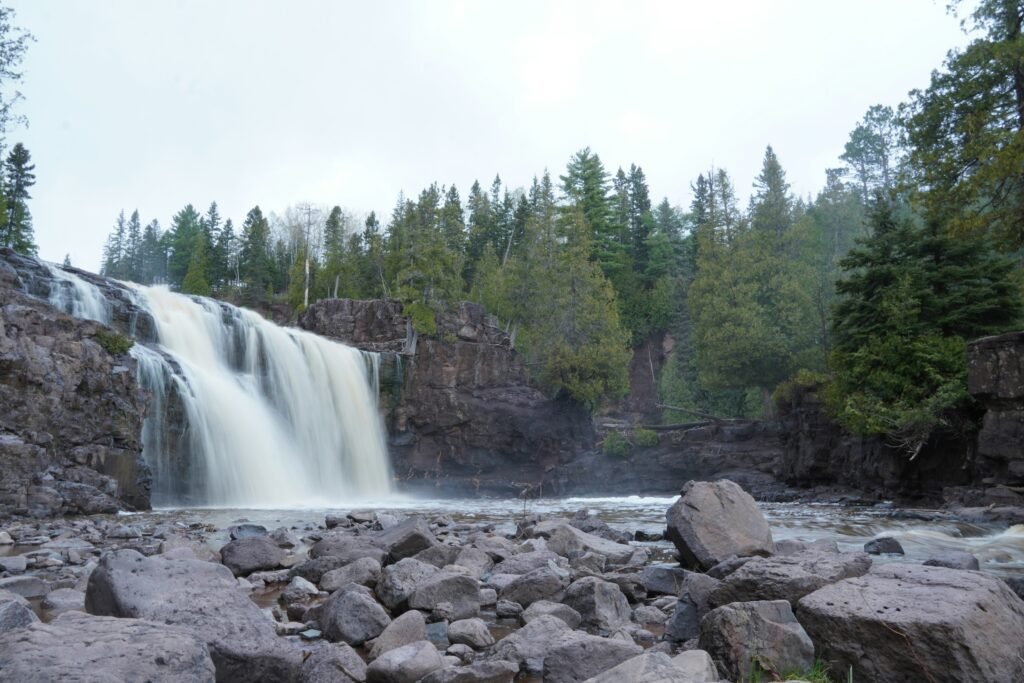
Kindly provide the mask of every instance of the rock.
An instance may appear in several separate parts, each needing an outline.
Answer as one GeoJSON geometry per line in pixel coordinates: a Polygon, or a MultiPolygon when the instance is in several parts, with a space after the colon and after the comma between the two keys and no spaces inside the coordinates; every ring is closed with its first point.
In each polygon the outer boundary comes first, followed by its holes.
{"type": "Polygon", "coordinates": [[[325,526],[328,530],[333,529],[339,526],[348,526],[349,517],[347,516],[332,514],[327,514],[325,517],[325,526]]]}
{"type": "Polygon", "coordinates": [[[710,598],[712,594],[721,585],[719,581],[706,575],[692,572],[687,572],[684,578],[683,585],[673,613],[667,624],[665,634],[667,639],[676,642],[684,642],[699,636],[701,619],[711,610],[710,598]]]}
{"type": "Polygon", "coordinates": [[[390,610],[399,612],[407,609],[409,596],[413,593],[417,585],[440,571],[436,567],[411,558],[405,558],[396,563],[383,568],[380,579],[376,587],[376,593],[382,604],[390,610]]]}
{"type": "Polygon", "coordinates": [[[561,601],[564,596],[567,583],[567,578],[550,567],[545,566],[517,577],[499,590],[499,599],[514,602],[526,607],[539,600],[561,601]]]}
{"type": "Polygon", "coordinates": [[[21,596],[13,593],[0,591],[0,634],[28,626],[39,621],[27,600],[21,596]]]}
{"type": "Polygon", "coordinates": [[[735,571],[752,558],[748,556],[742,557],[732,557],[725,559],[706,571],[705,574],[710,577],[721,580],[735,571]]]}
{"type": "Polygon", "coordinates": [[[570,560],[570,567],[579,572],[583,572],[592,575],[599,575],[604,573],[607,563],[607,558],[603,555],[591,552],[587,552],[570,560]]]}
{"type": "Polygon", "coordinates": [[[583,634],[582,633],[552,647],[544,658],[543,677],[544,683],[578,683],[603,672],[642,653],[642,648],[631,641],[627,642],[621,640],[583,634]]]}
{"type": "Polygon", "coordinates": [[[459,552],[454,561],[454,564],[464,567],[469,570],[471,575],[475,578],[480,579],[486,574],[491,572],[494,564],[490,557],[484,551],[474,547],[464,547],[459,552]]]}
{"type": "Polygon", "coordinates": [[[415,683],[443,666],[442,657],[431,642],[424,640],[396,648],[385,653],[371,663],[367,669],[366,683],[415,683]]]}
{"type": "MultiPolygon", "coordinates": [[[[811,639],[797,620],[789,603],[783,600],[732,603],[713,610],[702,619],[700,630],[700,647],[711,655],[733,679],[748,680],[756,665],[767,672],[799,671],[808,670],[813,666],[815,650],[811,639]]],[[[892,680],[888,679],[867,679],[872,680],[892,680]]]]}
{"type": "Polygon", "coordinates": [[[450,604],[449,619],[467,619],[479,615],[480,608],[479,585],[477,581],[469,576],[444,571],[440,571],[417,583],[415,588],[408,598],[409,608],[433,611],[443,603],[450,604]]]}
{"type": "Polygon", "coordinates": [[[315,585],[299,576],[292,578],[288,585],[282,593],[281,598],[286,604],[303,601],[315,596],[319,595],[319,591],[315,585]]]}
{"type": "Polygon", "coordinates": [[[710,594],[709,603],[714,607],[734,602],[744,602],[760,600],[786,600],[795,607],[799,599],[825,586],[844,579],[863,575],[871,568],[872,560],[865,553],[835,553],[807,550],[787,556],[764,558],[753,558],[723,579],[722,583],[710,594]]]}
{"type": "Polygon", "coordinates": [[[238,589],[231,571],[222,565],[196,560],[168,560],[158,556],[147,558],[133,550],[117,550],[104,555],[90,576],[86,593],[86,608],[91,614],[142,619],[171,624],[179,624],[206,643],[217,671],[217,678],[222,680],[291,681],[297,677],[300,661],[299,653],[277,637],[274,625],[248,596],[238,589]]]}
{"type": "Polygon", "coordinates": [[[363,683],[366,679],[367,666],[357,652],[350,646],[345,643],[322,643],[312,651],[311,655],[303,662],[301,673],[301,683],[363,683]]]}
{"type": "Polygon", "coordinates": [[[427,639],[425,620],[421,612],[414,610],[409,610],[393,620],[374,641],[369,653],[369,658],[373,660],[388,651],[408,644],[427,639]]]}
{"type": "Polygon", "coordinates": [[[16,555],[12,556],[0,557],[0,570],[6,571],[11,574],[19,574],[25,572],[27,568],[27,558],[23,555],[16,555]]]}
{"type": "Polygon", "coordinates": [[[798,609],[800,619],[818,647],[820,658],[829,663],[834,675],[844,677],[852,665],[854,680],[923,680],[971,682],[1024,680],[1024,642],[1019,638],[1005,639],[994,634],[1024,634],[1024,603],[999,579],[979,572],[897,563],[876,566],[869,574],[827,586],[801,599],[798,609]]]}
{"type": "Polygon", "coordinates": [[[0,579],[0,591],[8,591],[26,598],[37,598],[45,596],[48,592],[49,588],[46,582],[37,576],[33,575],[24,575],[5,578],[0,579]]]}
{"type": "Polygon", "coordinates": [[[524,612],[523,607],[518,603],[506,600],[497,600],[495,611],[498,618],[517,618],[524,612]]]}
{"type": "Polygon", "coordinates": [[[85,592],[70,588],[59,588],[48,593],[42,600],[42,607],[47,610],[54,612],[79,611],[85,612],[85,592]]]}
{"type": "Polygon", "coordinates": [[[897,554],[901,555],[905,554],[901,544],[895,539],[891,537],[879,537],[864,544],[864,552],[871,554],[897,554]]]}
{"type": "Polygon", "coordinates": [[[342,641],[350,645],[357,646],[380,635],[391,621],[384,609],[368,594],[355,588],[354,583],[333,593],[323,605],[319,621],[326,638],[333,642],[342,641]]]}
{"type": "Polygon", "coordinates": [[[659,652],[647,652],[624,661],[616,666],[586,680],[587,683],[700,683],[718,679],[701,679],[688,676],[685,671],[676,666],[671,658],[666,654],[659,652]]]}
{"type": "Polygon", "coordinates": [[[706,683],[717,682],[719,678],[717,668],[710,654],[703,650],[696,649],[682,652],[671,659],[672,664],[682,671],[688,683],[706,683]]]}
{"type": "Polygon", "coordinates": [[[0,531],[0,545],[13,545],[14,543],[13,539],[7,531],[0,531]]]}
{"type": "Polygon", "coordinates": [[[629,572],[627,573],[607,573],[603,575],[603,579],[616,585],[627,599],[630,604],[639,604],[647,598],[647,593],[642,581],[640,574],[635,572],[629,572]]]}
{"type": "Polygon", "coordinates": [[[544,660],[551,648],[573,633],[572,629],[562,620],[554,616],[544,615],[530,622],[520,629],[503,638],[494,645],[488,655],[489,660],[508,660],[516,663],[523,670],[538,672],[543,670],[544,660]]]}
{"type": "Polygon", "coordinates": [[[656,607],[643,605],[633,609],[632,620],[639,625],[646,625],[651,624],[660,625],[665,623],[667,619],[666,614],[656,607]]]}
{"type": "Polygon", "coordinates": [[[303,561],[290,568],[287,572],[290,576],[299,576],[315,584],[319,584],[325,574],[333,570],[346,565],[348,563],[341,558],[330,556],[316,558],[303,561]]]}
{"type": "Polygon", "coordinates": [[[687,570],[671,565],[651,565],[644,568],[640,573],[640,581],[649,595],[667,595],[678,596],[682,588],[684,578],[687,570]]]}
{"type": "Polygon", "coordinates": [[[551,561],[557,566],[568,568],[569,564],[563,556],[548,550],[522,553],[511,556],[493,566],[492,574],[507,574],[522,575],[538,569],[547,567],[551,561]]]}
{"type": "Polygon", "coordinates": [[[924,566],[932,566],[966,570],[980,570],[979,562],[977,557],[970,553],[961,551],[944,551],[923,562],[924,566]]]}
{"type": "Polygon", "coordinates": [[[263,534],[262,536],[248,536],[231,541],[220,549],[223,564],[229,568],[235,576],[246,576],[256,571],[277,569],[281,565],[285,555],[284,551],[263,534]]]}
{"type": "Polygon", "coordinates": [[[246,538],[260,537],[268,535],[268,531],[265,526],[249,523],[243,523],[230,527],[229,534],[231,540],[236,540],[246,538]]]}
{"type": "Polygon", "coordinates": [[[502,660],[476,662],[463,667],[451,667],[438,670],[421,679],[420,683],[512,683],[519,668],[515,663],[502,660]]]}
{"type": "Polygon", "coordinates": [[[579,612],[567,605],[547,600],[540,600],[531,604],[520,616],[522,623],[526,624],[542,616],[547,615],[553,616],[558,618],[565,622],[570,628],[575,629],[579,627],[582,622],[582,617],[579,612]]]}
{"type": "Polygon", "coordinates": [[[483,620],[478,618],[453,621],[448,627],[448,638],[451,643],[467,645],[478,650],[494,644],[494,639],[483,620]]]}
{"type": "Polygon", "coordinates": [[[755,555],[771,555],[774,547],[768,524],[752,497],[734,482],[723,479],[715,482],[691,481],[686,483],[681,491],[681,497],[667,512],[667,535],[676,547],[684,564],[707,570],[730,556],[755,555]]]}
{"type": "Polygon", "coordinates": [[[372,537],[375,543],[388,551],[390,562],[394,563],[402,559],[411,557],[439,543],[425,521],[421,517],[415,516],[405,520],[394,526],[377,533],[372,537]]]}
{"type": "Polygon", "coordinates": [[[564,603],[578,612],[582,618],[582,626],[609,633],[630,622],[631,612],[628,602],[619,588],[615,584],[593,577],[586,577],[572,583],[566,591],[564,603]]]}
{"type": "MultiPolygon", "coordinates": [[[[308,554],[311,559],[328,558],[336,558],[334,564],[324,571],[346,565],[363,557],[371,557],[383,565],[387,557],[387,551],[375,542],[364,537],[355,537],[347,532],[331,532],[318,541],[309,549],[308,554]]],[[[307,576],[308,580],[314,580],[307,576]]],[[[315,581],[319,581],[319,576],[315,581]]]]}
{"type": "Polygon", "coordinates": [[[481,588],[479,593],[481,606],[489,606],[497,604],[497,592],[491,588],[481,588]]]}
{"type": "Polygon", "coordinates": [[[569,557],[591,552],[603,555],[613,564],[626,564],[634,553],[634,548],[626,544],[614,542],[582,531],[571,525],[564,522],[552,529],[547,537],[547,545],[550,550],[565,557],[569,557]]]}
{"type": "Polygon", "coordinates": [[[354,583],[372,588],[376,586],[380,578],[382,570],[380,563],[372,557],[364,557],[356,560],[342,567],[325,572],[319,582],[320,589],[331,592],[349,583],[354,583]]]}
{"type": "Polygon", "coordinates": [[[270,532],[269,537],[278,547],[285,549],[292,549],[301,545],[301,541],[296,534],[284,527],[279,527],[270,532]]]}
{"type": "Polygon", "coordinates": [[[67,612],[48,624],[36,623],[20,629],[0,634],[0,671],[5,681],[151,681],[213,683],[216,670],[203,640],[189,633],[187,629],[141,620],[91,616],[77,612],[67,612]]]}

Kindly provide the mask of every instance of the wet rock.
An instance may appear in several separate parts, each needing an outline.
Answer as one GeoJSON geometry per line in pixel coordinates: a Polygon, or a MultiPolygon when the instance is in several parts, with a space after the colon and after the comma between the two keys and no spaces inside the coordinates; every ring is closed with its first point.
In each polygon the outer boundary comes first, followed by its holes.
{"type": "Polygon", "coordinates": [[[515,663],[501,660],[476,662],[462,667],[449,667],[434,672],[423,678],[419,683],[512,683],[519,668],[515,663]]]}
{"type": "Polygon", "coordinates": [[[631,610],[625,597],[615,584],[593,577],[585,577],[574,582],[567,588],[564,603],[574,609],[581,615],[583,627],[596,629],[605,632],[611,632],[630,622],[631,610]]]}
{"type": "Polygon", "coordinates": [[[412,643],[427,639],[425,619],[420,611],[410,610],[394,619],[374,641],[369,653],[369,658],[373,660],[390,650],[412,643]]]}
{"type": "Polygon", "coordinates": [[[539,600],[561,601],[565,594],[565,589],[568,583],[567,571],[564,575],[549,566],[545,566],[516,577],[498,591],[499,599],[517,603],[525,608],[539,600]]]}
{"type": "Polygon", "coordinates": [[[766,558],[754,557],[725,578],[710,596],[709,603],[715,607],[734,602],[744,602],[760,600],[787,600],[795,607],[799,599],[825,586],[844,579],[863,575],[871,568],[872,560],[865,553],[835,553],[806,550],[791,555],[766,558]]]}
{"type": "Polygon", "coordinates": [[[249,523],[243,523],[230,527],[229,534],[231,540],[236,540],[246,538],[260,537],[268,535],[268,531],[265,526],[249,523]]]}
{"type": "Polygon", "coordinates": [[[427,524],[421,517],[416,516],[375,534],[373,538],[374,542],[388,551],[389,559],[393,563],[421,552],[438,544],[437,540],[427,524]]]}
{"type": "Polygon", "coordinates": [[[222,565],[194,560],[168,560],[158,556],[147,558],[133,550],[117,550],[104,555],[90,577],[86,594],[86,608],[91,614],[141,619],[181,625],[206,643],[220,680],[289,681],[296,679],[300,662],[299,653],[277,637],[274,625],[237,585],[231,571],[222,565]]]}
{"type": "Polygon", "coordinates": [[[766,671],[801,671],[810,669],[814,662],[814,646],[811,639],[796,618],[789,603],[783,600],[733,603],[713,610],[701,621],[700,636],[700,647],[708,652],[714,660],[720,662],[729,677],[748,681],[755,665],[766,671]]]}
{"type": "Polygon", "coordinates": [[[897,554],[901,555],[905,554],[901,544],[895,539],[891,537],[879,537],[864,544],[864,552],[871,554],[897,554]]]}
{"type": "Polygon", "coordinates": [[[489,660],[508,660],[516,663],[521,670],[539,672],[543,670],[544,660],[551,648],[573,633],[572,629],[562,620],[554,616],[544,615],[532,621],[496,643],[488,654],[489,660]]]}
{"type": "Polygon", "coordinates": [[[494,639],[483,620],[478,618],[453,621],[448,627],[448,638],[451,643],[466,645],[478,650],[494,644],[494,639]]]}
{"type": "Polygon", "coordinates": [[[215,668],[204,642],[183,628],[143,620],[92,616],[77,612],[67,612],[48,624],[36,623],[24,628],[0,634],[0,671],[5,681],[54,681],[65,680],[178,682],[214,683],[215,668]]]}
{"type": "Polygon", "coordinates": [[[570,628],[575,629],[581,625],[582,621],[582,617],[579,612],[567,605],[561,603],[545,600],[540,600],[531,604],[520,616],[522,623],[526,624],[542,616],[547,615],[556,617],[564,621],[570,628]]]}
{"type": "Polygon", "coordinates": [[[575,513],[569,522],[573,526],[589,534],[593,535],[618,543],[626,544],[632,539],[631,535],[625,532],[614,529],[601,519],[591,514],[586,510],[580,510],[575,513]]]}
{"type": "Polygon", "coordinates": [[[380,579],[376,587],[376,593],[382,604],[390,610],[395,611],[403,611],[408,608],[408,599],[419,584],[440,571],[436,567],[411,558],[405,558],[396,563],[383,568],[380,579]]]}
{"type": "Polygon", "coordinates": [[[697,679],[689,676],[682,670],[674,664],[672,659],[666,654],[659,652],[647,652],[624,661],[616,666],[586,680],[586,683],[660,683],[700,683],[704,681],[717,679],[697,679]]]}
{"type": "Polygon", "coordinates": [[[46,582],[37,576],[33,575],[24,575],[0,579],[0,591],[8,591],[26,598],[37,598],[45,596],[49,590],[46,582]]]}
{"type": "Polygon", "coordinates": [[[667,512],[667,535],[676,547],[684,564],[707,570],[730,556],[757,555],[771,555],[774,547],[768,523],[752,497],[734,482],[723,479],[714,482],[692,481],[686,483],[681,491],[681,497],[667,512]]]}
{"type": "Polygon", "coordinates": [[[312,652],[302,665],[301,676],[302,683],[363,683],[366,679],[367,666],[357,652],[350,646],[345,643],[320,643],[312,652]]]}
{"type": "Polygon", "coordinates": [[[522,553],[511,556],[493,566],[492,573],[497,574],[507,574],[522,575],[547,566],[553,562],[557,566],[568,568],[569,564],[563,556],[548,550],[522,553]]]}
{"type": "Polygon", "coordinates": [[[371,663],[367,669],[367,683],[415,683],[443,666],[442,657],[431,642],[424,640],[399,647],[385,653],[371,663]]]}
{"type": "Polygon", "coordinates": [[[694,649],[683,652],[671,658],[672,664],[681,670],[684,674],[688,683],[708,683],[720,681],[716,665],[709,653],[703,650],[694,649]]]}
{"type": "Polygon", "coordinates": [[[359,590],[353,583],[334,592],[323,605],[319,620],[325,637],[332,642],[342,641],[350,645],[357,646],[380,635],[391,621],[384,609],[366,592],[359,590]]]}
{"type": "Polygon", "coordinates": [[[285,555],[284,551],[268,538],[264,536],[248,536],[231,541],[220,549],[222,563],[230,569],[235,576],[246,576],[256,571],[277,569],[281,565],[285,555]]]}
{"type": "Polygon", "coordinates": [[[0,634],[16,629],[23,628],[39,621],[27,600],[21,596],[10,592],[0,591],[0,634]]]}
{"type": "Polygon", "coordinates": [[[977,557],[970,553],[961,551],[944,551],[924,561],[924,566],[932,566],[966,570],[980,570],[979,562],[977,557]]]}
{"type": "Polygon", "coordinates": [[[1024,642],[1019,638],[1002,638],[994,634],[1024,634],[1024,603],[999,579],[979,572],[897,563],[876,566],[869,574],[830,585],[801,599],[798,609],[801,621],[816,644],[821,658],[830,663],[834,675],[844,677],[852,665],[854,680],[924,680],[970,682],[1024,680],[1024,642]]]}
{"type": "Polygon", "coordinates": [[[642,648],[632,642],[584,634],[579,634],[550,648],[544,660],[543,675],[544,683],[578,683],[607,670],[642,653],[642,648]]]}
{"type": "Polygon", "coordinates": [[[687,570],[671,565],[651,565],[640,571],[640,580],[649,595],[667,595],[678,596],[682,588],[684,578],[687,570]]]}
{"type": "Polygon", "coordinates": [[[410,608],[431,611],[435,610],[443,603],[450,605],[445,611],[447,617],[454,620],[471,618],[479,615],[480,609],[479,584],[476,580],[466,575],[440,571],[417,583],[413,592],[409,595],[408,604],[410,608]]]}
{"type": "Polygon", "coordinates": [[[358,559],[342,567],[328,571],[320,578],[319,585],[322,590],[333,592],[345,584],[354,583],[372,588],[376,586],[380,578],[382,570],[380,563],[372,557],[358,559]]]}

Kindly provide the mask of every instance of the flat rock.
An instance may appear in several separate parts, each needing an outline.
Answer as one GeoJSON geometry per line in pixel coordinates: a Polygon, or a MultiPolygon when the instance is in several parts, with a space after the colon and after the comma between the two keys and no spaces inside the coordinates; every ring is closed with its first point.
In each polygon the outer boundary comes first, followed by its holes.
{"type": "Polygon", "coordinates": [[[308,554],[310,559],[315,559],[331,557],[337,559],[331,569],[342,566],[364,557],[371,557],[383,565],[387,557],[387,550],[380,546],[374,539],[362,536],[356,537],[347,532],[334,531],[329,533],[310,547],[308,554]]]}
{"type": "Polygon", "coordinates": [[[999,579],[980,572],[898,563],[891,563],[874,567],[870,573],[825,587],[801,599],[798,609],[799,617],[818,648],[820,658],[830,663],[834,676],[842,678],[852,666],[854,680],[968,682],[1024,680],[1024,641],[1018,635],[1024,633],[1024,603],[999,579]]]}
{"type": "Polygon", "coordinates": [[[626,564],[633,555],[635,548],[627,544],[614,542],[580,530],[568,523],[563,523],[552,529],[547,539],[547,546],[549,550],[566,557],[592,552],[605,556],[611,564],[626,564]]]}
{"type": "Polygon", "coordinates": [[[649,565],[640,572],[640,580],[649,595],[667,595],[678,596],[682,588],[686,570],[674,565],[649,565]]]}
{"type": "Polygon", "coordinates": [[[277,569],[281,566],[286,553],[264,534],[255,536],[247,536],[231,541],[220,549],[222,563],[230,569],[235,576],[246,576],[256,571],[277,569]]]}
{"type": "Polygon", "coordinates": [[[771,555],[774,549],[771,531],[764,516],[751,496],[734,482],[724,479],[713,482],[688,481],[681,490],[681,497],[667,512],[667,535],[676,547],[683,564],[707,570],[730,556],[771,555]]]}
{"type": "Polygon", "coordinates": [[[837,553],[806,550],[789,555],[765,558],[754,557],[723,579],[721,585],[710,594],[709,603],[715,607],[734,602],[745,602],[759,600],[787,600],[795,607],[799,599],[825,586],[844,579],[864,575],[872,565],[872,559],[865,553],[837,553]]]}
{"type": "Polygon", "coordinates": [[[966,570],[979,570],[980,566],[978,558],[970,553],[962,551],[944,551],[935,555],[924,562],[924,566],[932,566],[966,570]]]}
{"type": "Polygon", "coordinates": [[[7,681],[121,681],[128,683],[193,681],[197,683],[214,683],[215,668],[204,642],[184,628],[138,619],[92,616],[77,612],[67,612],[48,624],[34,623],[24,628],[0,634],[0,677],[7,681]]]}
{"type": "MultiPolygon", "coordinates": [[[[715,661],[720,662],[725,672],[735,680],[749,681],[755,665],[768,672],[801,671],[810,669],[814,662],[815,649],[811,639],[797,620],[789,603],[785,600],[732,603],[718,608],[708,613],[701,622],[700,635],[700,647],[709,653],[715,661]]],[[[892,680],[888,679],[864,679],[869,680],[892,680]]]]}
{"type": "Polygon", "coordinates": [[[47,610],[55,612],[78,611],[85,612],[85,592],[71,588],[58,588],[48,593],[42,600],[42,607],[47,610]]]}
{"type": "Polygon", "coordinates": [[[547,567],[550,562],[568,569],[568,563],[565,557],[549,550],[540,551],[528,552],[513,555],[493,566],[492,573],[497,574],[505,574],[522,575],[541,568],[547,567]]]}
{"type": "Polygon", "coordinates": [[[48,585],[44,580],[37,576],[31,575],[22,575],[20,576],[9,577],[0,579],[0,591],[8,591],[26,598],[39,598],[45,596],[49,591],[48,585]]]}

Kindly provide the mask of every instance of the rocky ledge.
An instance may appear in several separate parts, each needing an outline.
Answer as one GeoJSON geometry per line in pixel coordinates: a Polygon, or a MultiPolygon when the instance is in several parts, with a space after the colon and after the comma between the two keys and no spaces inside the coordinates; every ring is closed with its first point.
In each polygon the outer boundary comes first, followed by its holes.
{"type": "Polygon", "coordinates": [[[501,533],[492,525],[371,511],[328,516],[321,524],[271,530],[243,522],[229,528],[230,540],[216,551],[208,544],[213,527],[178,522],[133,524],[131,518],[9,523],[0,535],[0,680],[53,680],[85,673],[85,680],[362,682],[369,683],[508,683],[525,674],[550,683],[692,683],[797,677],[824,665],[835,680],[973,682],[1021,680],[1024,675],[1024,602],[1003,582],[957,557],[922,564],[874,564],[865,552],[839,552],[833,543],[776,542],[752,498],[732,481],[689,482],[667,514],[667,530],[681,563],[659,561],[647,547],[583,512],[570,519],[521,518],[513,533],[501,533]]]}

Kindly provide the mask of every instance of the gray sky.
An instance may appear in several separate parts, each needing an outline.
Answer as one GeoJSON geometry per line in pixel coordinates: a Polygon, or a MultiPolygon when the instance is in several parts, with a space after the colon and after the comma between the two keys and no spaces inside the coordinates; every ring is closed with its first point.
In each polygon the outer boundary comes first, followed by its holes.
{"type": "Polygon", "coordinates": [[[956,18],[946,15],[944,0],[636,2],[353,2],[285,0],[13,0],[18,22],[38,37],[27,57],[21,109],[31,127],[9,132],[8,142],[24,141],[34,158],[38,178],[31,205],[41,256],[97,270],[103,242],[119,210],[138,208],[145,223],[156,217],[166,230],[172,215],[189,201],[203,211],[212,199],[238,224],[254,203],[275,213],[298,201],[341,205],[351,212],[389,214],[399,191],[414,194],[433,181],[457,185],[464,198],[474,178],[488,187],[496,171],[514,189],[549,167],[555,177],[578,148],[592,146],[610,171],[634,162],[644,167],[654,199],[688,205],[690,181],[711,165],[728,169],[745,198],[768,144],[773,145],[797,194],[816,193],[856,122],[873,103],[897,105],[911,88],[924,87],[948,49],[966,42],[956,18]]]}

